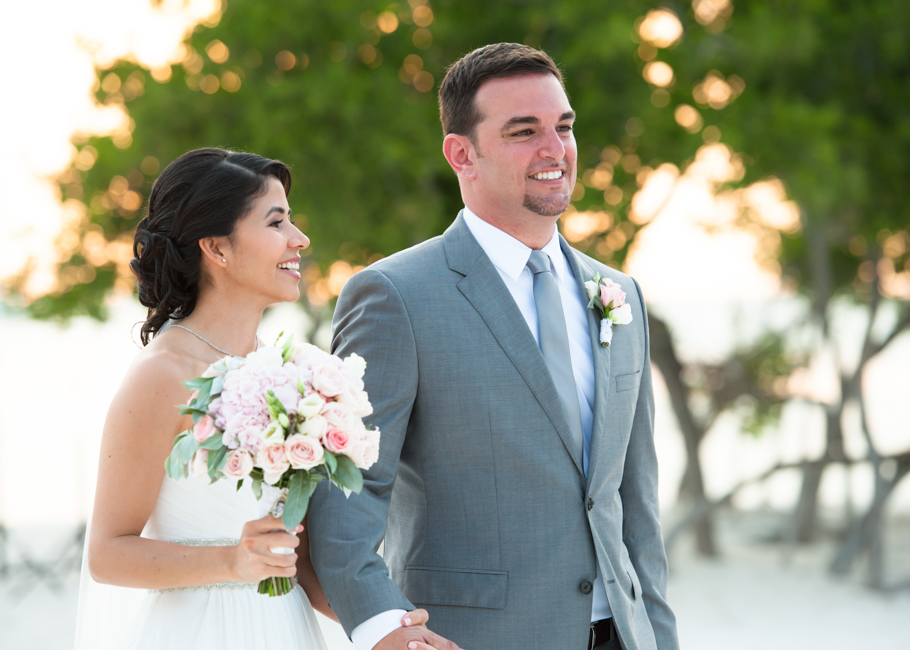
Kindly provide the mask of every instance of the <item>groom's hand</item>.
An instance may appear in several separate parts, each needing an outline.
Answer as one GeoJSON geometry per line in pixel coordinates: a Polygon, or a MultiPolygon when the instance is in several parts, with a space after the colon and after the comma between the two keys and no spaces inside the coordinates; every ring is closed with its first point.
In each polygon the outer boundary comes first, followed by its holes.
{"type": "Polygon", "coordinates": [[[403,627],[397,629],[387,635],[372,650],[461,650],[456,644],[427,629],[425,625],[430,617],[424,609],[416,609],[404,615],[402,622],[403,627]]]}

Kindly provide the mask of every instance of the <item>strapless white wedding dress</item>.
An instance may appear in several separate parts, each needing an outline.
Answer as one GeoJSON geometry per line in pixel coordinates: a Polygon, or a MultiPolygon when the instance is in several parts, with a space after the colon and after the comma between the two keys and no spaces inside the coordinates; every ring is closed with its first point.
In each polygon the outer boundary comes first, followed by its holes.
{"type": "MultiPolygon", "coordinates": [[[[93,583],[84,568],[76,648],[122,648],[132,650],[237,650],[289,648],[296,650],[326,650],[315,614],[303,590],[297,585],[290,594],[278,597],[257,594],[256,584],[228,583],[188,588],[153,590],[113,588],[93,583]],[[130,621],[118,629],[117,620],[125,622],[124,616],[130,621]]],[[[263,517],[274,500],[265,495],[258,502],[247,485],[236,491],[234,482],[225,480],[210,484],[207,478],[174,480],[165,476],[156,504],[142,537],[189,545],[224,545],[237,543],[245,522],[263,517]]]]}

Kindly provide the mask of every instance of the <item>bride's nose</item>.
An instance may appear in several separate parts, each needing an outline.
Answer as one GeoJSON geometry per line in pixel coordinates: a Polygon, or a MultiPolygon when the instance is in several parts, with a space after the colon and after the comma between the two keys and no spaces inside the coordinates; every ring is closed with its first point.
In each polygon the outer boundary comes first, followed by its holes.
{"type": "Polygon", "coordinates": [[[309,247],[310,241],[308,237],[301,231],[295,227],[295,232],[289,240],[289,247],[293,249],[305,249],[309,247]]]}

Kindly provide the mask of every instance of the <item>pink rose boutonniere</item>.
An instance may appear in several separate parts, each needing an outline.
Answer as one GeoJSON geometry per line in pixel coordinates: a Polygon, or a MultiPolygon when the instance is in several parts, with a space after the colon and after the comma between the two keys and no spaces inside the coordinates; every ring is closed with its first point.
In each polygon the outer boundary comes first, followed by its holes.
{"type": "Polygon", "coordinates": [[[599,338],[602,347],[608,347],[612,340],[614,324],[623,325],[630,323],[632,319],[631,307],[625,301],[626,295],[620,286],[608,278],[602,278],[598,273],[593,279],[584,283],[589,302],[587,307],[599,313],[601,317],[601,324],[599,338]]]}

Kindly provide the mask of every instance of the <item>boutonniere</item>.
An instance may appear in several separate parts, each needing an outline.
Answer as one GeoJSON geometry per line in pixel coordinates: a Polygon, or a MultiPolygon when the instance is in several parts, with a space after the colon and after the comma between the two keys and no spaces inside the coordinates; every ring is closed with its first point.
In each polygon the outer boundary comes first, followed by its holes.
{"type": "Polygon", "coordinates": [[[595,310],[601,317],[601,322],[599,338],[602,347],[608,347],[612,340],[614,323],[618,325],[624,325],[632,322],[632,314],[630,305],[625,302],[626,295],[619,285],[608,278],[602,278],[598,272],[593,279],[584,283],[589,302],[587,308],[595,310]]]}

